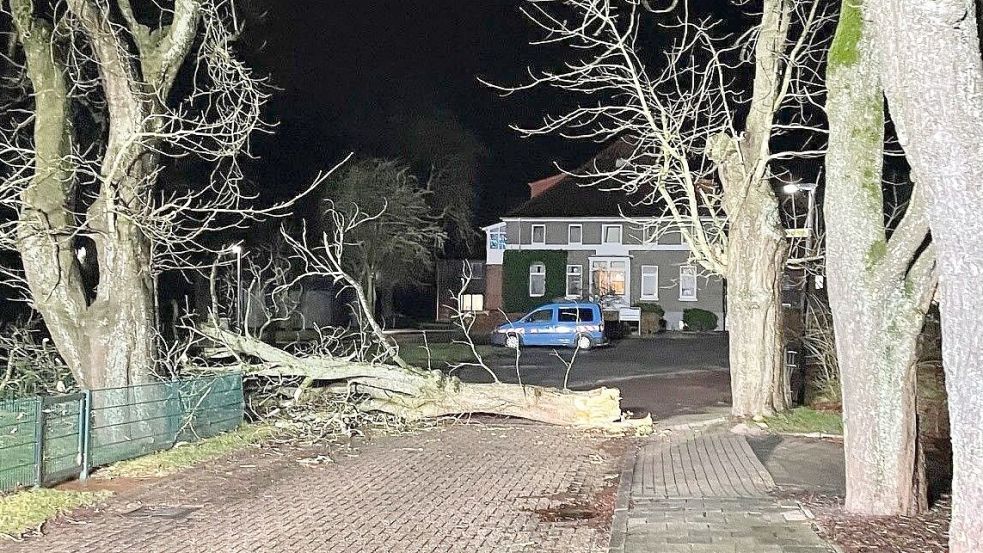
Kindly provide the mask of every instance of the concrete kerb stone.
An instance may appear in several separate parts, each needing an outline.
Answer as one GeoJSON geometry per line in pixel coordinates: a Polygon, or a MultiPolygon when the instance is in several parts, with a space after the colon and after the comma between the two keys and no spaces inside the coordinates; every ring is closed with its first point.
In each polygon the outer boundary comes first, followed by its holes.
{"type": "Polygon", "coordinates": [[[608,549],[609,553],[624,553],[628,529],[629,510],[631,505],[632,480],[639,448],[636,443],[626,450],[622,463],[618,489],[616,494],[611,526],[611,535],[608,549]]]}

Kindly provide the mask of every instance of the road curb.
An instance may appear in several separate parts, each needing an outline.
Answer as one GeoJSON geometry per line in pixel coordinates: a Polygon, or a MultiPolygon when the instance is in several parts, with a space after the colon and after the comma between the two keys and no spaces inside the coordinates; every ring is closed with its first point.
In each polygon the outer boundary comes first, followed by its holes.
{"type": "Polygon", "coordinates": [[[632,444],[623,458],[611,525],[611,535],[608,548],[608,553],[624,553],[628,527],[628,514],[630,506],[633,473],[639,448],[637,444],[632,444]]]}

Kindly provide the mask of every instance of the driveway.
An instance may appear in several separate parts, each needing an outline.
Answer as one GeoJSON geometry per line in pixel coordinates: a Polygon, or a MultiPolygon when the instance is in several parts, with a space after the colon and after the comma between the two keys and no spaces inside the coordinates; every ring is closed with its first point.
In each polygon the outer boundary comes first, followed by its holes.
{"type": "MultiPolygon", "coordinates": [[[[600,553],[607,550],[617,475],[629,441],[571,429],[534,424],[453,424],[428,432],[356,441],[356,451],[271,446],[250,449],[157,481],[139,481],[96,509],[83,510],[46,525],[44,535],[17,543],[0,540],[3,553],[250,553],[255,552],[322,553],[600,553]]],[[[99,478],[88,482],[98,488],[99,478]]]]}
{"type": "MultiPolygon", "coordinates": [[[[608,346],[578,353],[569,375],[569,388],[585,389],[601,386],[617,387],[622,391],[623,408],[639,415],[650,413],[657,419],[675,415],[702,413],[729,406],[728,339],[725,333],[667,334],[652,338],[629,338],[617,341],[608,346]]],[[[521,352],[518,369],[523,383],[556,387],[562,386],[567,368],[557,355],[569,361],[575,350],[526,347],[521,352]]],[[[515,360],[512,350],[497,348],[494,355],[485,360],[502,382],[517,382],[515,360]]],[[[487,382],[491,377],[482,369],[469,368],[456,372],[463,380],[474,382],[487,382]]]]}

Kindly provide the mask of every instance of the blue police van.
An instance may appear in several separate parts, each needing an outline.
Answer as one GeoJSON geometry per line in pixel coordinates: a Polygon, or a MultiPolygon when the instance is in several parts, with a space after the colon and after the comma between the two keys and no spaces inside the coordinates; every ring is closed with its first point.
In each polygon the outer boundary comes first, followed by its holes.
{"type": "Polygon", "coordinates": [[[569,301],[545,304],[535,309],[517,321],[504,323],[494,330],[491,339],[491,343],[515,349],[521,346],[559,346],[574,347],[585,350],[608,343],[604,333],[604,323],[600,305],[596,303],[578,302],[569,301]]]}

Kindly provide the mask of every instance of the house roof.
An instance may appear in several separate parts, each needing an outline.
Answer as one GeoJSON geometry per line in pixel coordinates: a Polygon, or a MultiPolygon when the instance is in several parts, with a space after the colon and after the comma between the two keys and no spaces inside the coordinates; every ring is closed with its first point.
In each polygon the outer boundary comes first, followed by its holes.
{"type": "MultiPolygon", "coordinates": [[[[597,180],[561,173],[529,184],[532,198],[506,214],[505,218],[570,217],[618,217],[624,215],[632,217],[660,216],[665,211],[659,205],[645,204],[641,202],[649,191],[644,189],[631,194],[617,188],[619,184],[612,179],[597,180]]],[[[617,140],[572,173],[576,174],[612,170],[620,158],[627,157],[632,146],[622,140],[617,140]]]]}

